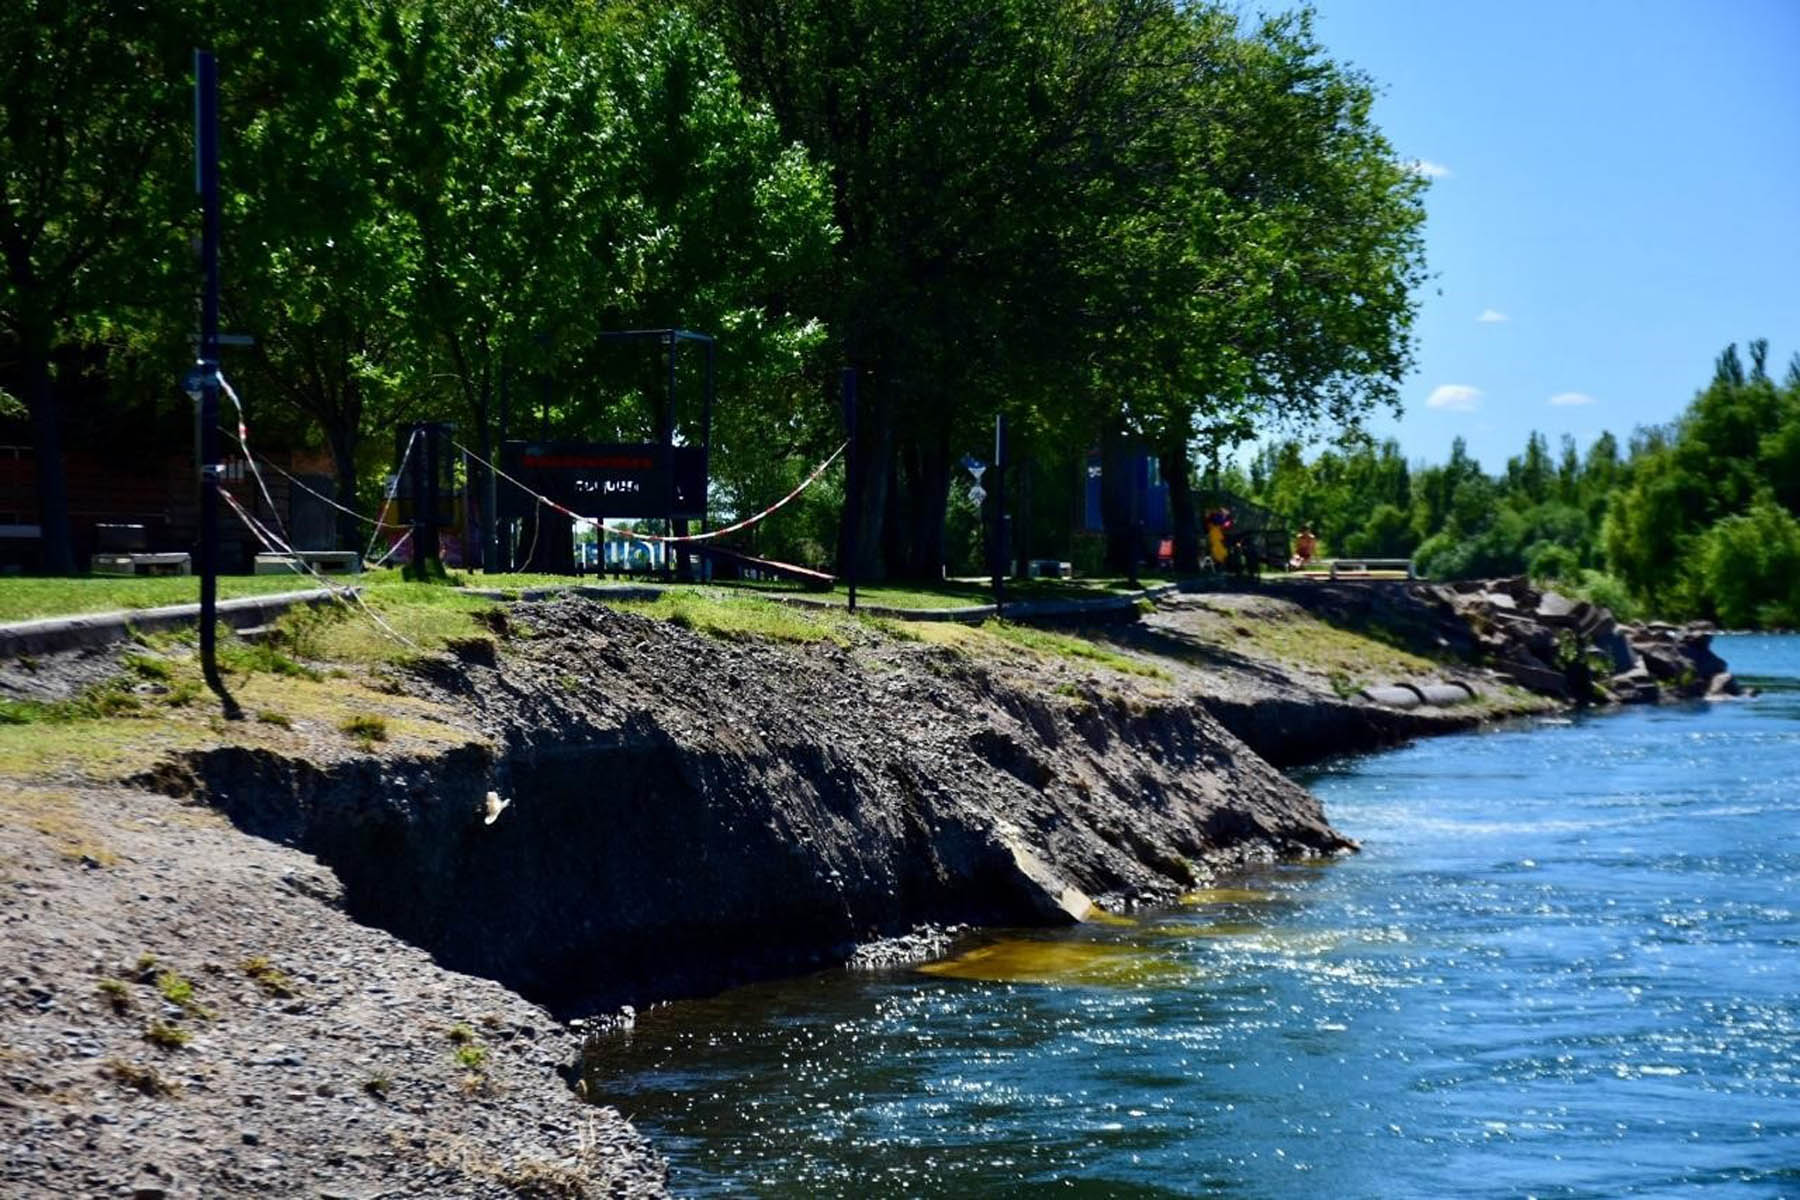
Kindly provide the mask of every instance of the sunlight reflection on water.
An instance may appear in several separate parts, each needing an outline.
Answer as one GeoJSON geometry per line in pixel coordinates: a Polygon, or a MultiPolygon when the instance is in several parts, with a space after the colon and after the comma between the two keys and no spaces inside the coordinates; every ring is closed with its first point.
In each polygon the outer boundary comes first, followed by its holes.
{"type": "Polygon", "coordinates": [[[1679,706],[1477,733],[1332,765],[1307,779],[1364,853],[1330,867],[1270,867],[1133,923],[978,939],[929,971],[834,972],[655,1009],[604,1048],[589,1078],[594,1092],[628,1112],[671,1159],[676,1191],[778,1196],[1031,1194],[1054,1182],[1090,1195],[1387,1196],[1664,1193],[1697,1187],[1729,1195],[1800,1194],[1800,985],[1799,822],[1791,780],[1800,775],[1800,638],[1720,638],[1733,670],[1770,690],[1757,702],[1679,706]]]}

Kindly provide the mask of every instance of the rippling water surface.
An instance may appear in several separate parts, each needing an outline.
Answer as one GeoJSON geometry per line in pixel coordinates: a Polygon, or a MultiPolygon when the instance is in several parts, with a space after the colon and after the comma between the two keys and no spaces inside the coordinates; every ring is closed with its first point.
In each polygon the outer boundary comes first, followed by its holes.
{"type": "Polygon", "coordinates": [[[677,1192],[775,1195],[1607,1195],[1701,1191],[1744,1196],[1800,1195],[1800,637],[1725,637],[1717,645],[1739,675],[1766,688],[1758,701],[1650,709],[1448,738],[1342,763],[1308,777],[1337,826],[1363,841],[1363,854],[1325,866],[1272,868],[1127,924],[985,939],[934,972],[832,973],[660,1008],[609,1044],[589,1078],[595,1092],[629,1113],[670,1158],[677,1192]]]}

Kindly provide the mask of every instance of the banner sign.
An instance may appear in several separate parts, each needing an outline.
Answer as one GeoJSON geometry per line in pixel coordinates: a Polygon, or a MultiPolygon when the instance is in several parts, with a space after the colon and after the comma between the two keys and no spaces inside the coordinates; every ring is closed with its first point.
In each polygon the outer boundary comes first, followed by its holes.
{"type": "MultiPolygon", "coordinates": [[[[508,442],[503,446],[502,468],[530,488],[586,518],[699,518],[705,490],[705,454],[702,448],[639,444],[556,442],[508,442]]],[[[509,489],[502,517],[525,516],[534,502],[509,489]]]]}

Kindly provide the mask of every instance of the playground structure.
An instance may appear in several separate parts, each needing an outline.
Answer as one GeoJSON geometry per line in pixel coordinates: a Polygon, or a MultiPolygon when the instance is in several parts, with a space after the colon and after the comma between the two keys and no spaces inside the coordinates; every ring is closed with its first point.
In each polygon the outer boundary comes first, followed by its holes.
{"type": "Polygon", "coordinates": [[[429,575],[432,563],[468,566],[479,556],[491,574],[523,570],[574,575],[597,573],[693,580],[696,559],[708,578],[718,573],[791,580],[813,588],[830,588],[836,580],[829,574],[714,544],[715,539],[755,524],[798,495],[837,457],[836,453],[790,495],[754,516],[723,529],[708,530],[712,414],[715,400],[715,347],[711,335],[673,328],[602,332],[599,342],[654,342],[666,349],[666,386],[651,410],[653,440],[641,442],[591,442],[562,439],[506,440],[495,464],[456,440],[450,425],[420,422],[402,431],[396,442],[396,470],[390,481],[389,502],[407,533],[390,541],[390,552],[410,540],[413,570],[429,575]],[[677,418],[678,355],[686,345],[704,348],[700,418],[683,427],[677,418]],[[666,522],[667,533],[607,524],[608,520],[666,522]],[[480,470],[488,474],[487,502],[478,506],[471,482],[480,470]],[[585,526],[595,541],[576,540],[585,526]]]}
{"type": "Polygon", "coordinates": [[[1202,545],[1202,569],[1224,570],[1237,575],[1257,576],[1267,568],[1285,569],[1293,540],[1286,519],[1273,510],[1225,489],[1216,488],[1195,494],[1203,540],[1205,536],[1205,517],[1222,509],[1230,513],[1231,525],[1224,538],[1227,556],[1223,564],[1214,563],[1202,545]]]}

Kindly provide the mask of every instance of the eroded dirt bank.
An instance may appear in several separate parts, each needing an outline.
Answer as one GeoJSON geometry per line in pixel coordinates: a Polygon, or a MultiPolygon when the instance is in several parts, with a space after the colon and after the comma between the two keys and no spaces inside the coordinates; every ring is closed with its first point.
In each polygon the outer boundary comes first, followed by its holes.
{"type": "Polygon", "coordinates": [[[0,1068],[0,1183],[9,1194],[265,1195],[659,1195],[662,1164],[616,1110],[582,1104],[571,1087],[580,1015],[844,960],[858,944],[935,923],[1034,924],[1175,895],[1233,860],[1345,850],[1313,798],[1271,767],[1553,705],[1474,667],[1432,622],[1370,638],[1319,620],[1291,597],[1208,595],[1173,598],[1139,621],[1042,636],[1026,631],[822,621],[816,641],[733,640],[575,598],[510,606],[436,655],[383,672],[239,677],[236,685],[262,719],[227,726],[179,695],[184,650],[97,654],[0,670],[0,693],[49,697],[111,681],[145,701],[135,712],[0,739],[0,935],[8,952],[6,1041],[0,1068]],[[1359,698],[1365,684],[1462,680],[1478,698],[1451,711],[1398,712],[1359,698]]]}
{"type": "Polygon", "coordinates": [[[163,782],[205,796],[245,830],[316,853],[342,880],[350,913],[430,950],[444,965],[499,980],[565,1012],[643,1002],[846,958],[856,944],[930,923],[1026,924],[1081,919],[1092,905],[1169,898],[1225,860],[1248,855],[1327,853],[1346,848],[1312,798],[1251,752],[1171,677],[1072,665],[1024,653],[1003,657],[847,628],[836,643],[729,642],[576,598],[514,607],[494,653],[481,646],[416,677],[412,685],[465,717],[480,738],[434,757],[357,757],[324,766],[264,749],[193,752],[163,782]],[[492,825],[485,818],[489,790],[507,803],[492,825]]]}

